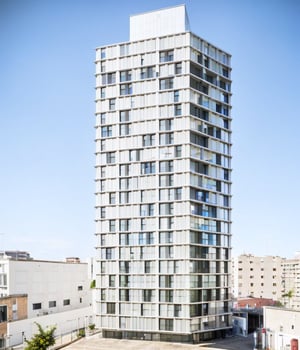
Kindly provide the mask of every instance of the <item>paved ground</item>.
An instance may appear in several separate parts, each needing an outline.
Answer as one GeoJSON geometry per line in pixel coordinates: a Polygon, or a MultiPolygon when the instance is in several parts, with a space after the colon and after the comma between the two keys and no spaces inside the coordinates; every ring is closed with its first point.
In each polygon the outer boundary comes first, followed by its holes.
{"type": "Polygon", "coordinates": [[[248,338],[238,337],[234,337],[220,340],[212,341],[206,343],[193,345],[191,344],[185,344],[161,342],[156,342],[132,340],[128,340],[122,339],[123,340],[103,338],[98,333],[96,335],[82,339],[63,348],[66,350],[180,350],[184,349],[191,350],[218,350],[222,349],[231,350],[253,350],[253,337],[249,336],[248,338]]]}

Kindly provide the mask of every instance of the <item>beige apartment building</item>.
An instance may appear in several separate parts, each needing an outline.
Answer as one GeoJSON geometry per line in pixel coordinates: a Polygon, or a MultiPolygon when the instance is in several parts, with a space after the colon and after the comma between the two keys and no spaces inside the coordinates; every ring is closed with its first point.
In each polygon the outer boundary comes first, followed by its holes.
{"type": "Polygon", "coordinates": [[[292,259],[288,259],[277,256],[268,256],[260,257],[249,254],[244,254],[232,259],[232,273],[233,297],[238,298],[252,297],[259,298],[265,298],[272,299],[279,302],[285,307],[300,310],[300,257],[299,255],[292,259]]]}
{"type": "Polygon", "coordinates": [[[244,254],[233,259],[233,274],[234,278],[233,287],[234,285],[233,292],[235,298],[251,297],[262,298],[269,298],[275,300],[280,300],[282,295],[281,277],[282,275],[282,258],[278,256],[270,256],[260,257],[249,254],[244,254]]]}

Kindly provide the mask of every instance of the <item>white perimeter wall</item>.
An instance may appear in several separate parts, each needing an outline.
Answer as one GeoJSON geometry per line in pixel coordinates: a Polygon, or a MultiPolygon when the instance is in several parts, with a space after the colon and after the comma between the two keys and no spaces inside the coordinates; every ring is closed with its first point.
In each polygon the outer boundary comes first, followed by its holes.
{"type": "Polygon", "coordinates": [[[39,323],[43,328],[49,327],[56,326],[55,336],[58,336],[70,333],[70,332],[87,326],[92,323],[94,323],[93,318],[93,312],[92,307],[88,307],[79,309],[43,316],[41,316],[29,319],[11,322],[7,323],[7,333],[9,336],[9,340],[7,346],[14,346],[18,345],[22,343],[22,332],[24,332],[25,337],[29,340],[34,334],[38,332],[38,329],[35,322],[39,323]]]}

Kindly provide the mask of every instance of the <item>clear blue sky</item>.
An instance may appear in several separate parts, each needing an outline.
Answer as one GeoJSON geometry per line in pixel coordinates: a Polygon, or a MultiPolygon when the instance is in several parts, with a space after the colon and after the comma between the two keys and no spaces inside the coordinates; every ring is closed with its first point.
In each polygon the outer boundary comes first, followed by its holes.
{"type": "MultiPolygon", "coordinates": [[[[181,0],[126,1],[122,0],[0,0],[0,233],[0,249],[28,250],[34,258],[61,259],[67,256],[78,256],[84,259],[95,254],[94,195],[94,110],[95,83],[94,72],[95,47],[129,40],[129,15],[185,3],[181,0]]],[[[260,255],[278,255],[290,257],[300,248],[300,236],[298,218],[300,214],[300,154],[299,70],[300,54],[300,2],[296,0],[210,0],[186,0],[186,4],[192,31],[207,40],[232,54],[233,80],[233,216],[233,256],[245,252],[260,255]]]]}

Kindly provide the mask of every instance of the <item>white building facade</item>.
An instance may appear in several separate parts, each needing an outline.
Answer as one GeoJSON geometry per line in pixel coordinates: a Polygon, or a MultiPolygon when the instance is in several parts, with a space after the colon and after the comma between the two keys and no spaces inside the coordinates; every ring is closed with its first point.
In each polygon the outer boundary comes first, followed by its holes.
{"type": "Polygon", "coordinates": [[[132,16],[130,20],[130,41],[98,48],[96,54],[96,227],[99,272],[96,278],[96,325],[102,328],[104,336],[115,337],[180,341],[198,341],[219,336],[231,327],[230,299],[231,219],[231,104],[230,55],[190,32],[185,7],[179,6],[173,8],[132,16]]]}
{"type": "Polygon", "coordinates": [[[37,332],[35,321],[45,327],[56,325],[56,336],[61,338],[67,334],[76,337],[79,329],[85,329],[93,322],[92,291],[90,287],[92,275],[89,272],[90,267],[87,263],[32,260],[16,260],[7,256],[3,256],[0,260],[0,330],[2,330],[0,337],[0,347],[8,347],[22,344],[25,338],[29,339],[37,332]],[[10,306],[7,304],[7,300],[11,302],[12,312],[8,312],[10,306]]]}
{"type": "Polygon", "coordinates": [[[20,294],[27,294],[28,300],[28,318],[66,311],[74,309],[88,307],[91,303],[90,279],[88,277],[88,264],[84,263],[70,263],[54,261],[24,260],[0,259],[0,296],[6,296],[20,294]]]}

